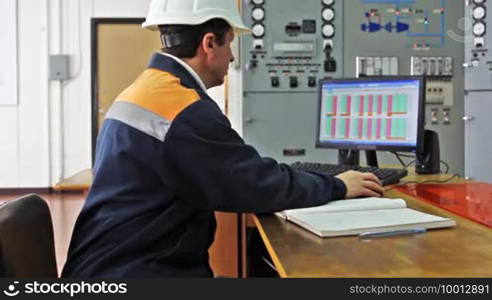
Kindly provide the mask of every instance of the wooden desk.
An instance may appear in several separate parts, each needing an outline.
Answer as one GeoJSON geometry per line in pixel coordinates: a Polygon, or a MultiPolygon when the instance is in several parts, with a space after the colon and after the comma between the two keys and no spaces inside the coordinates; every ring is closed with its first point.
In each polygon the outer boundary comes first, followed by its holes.
{"type": "Polygon", "coordinates": [[[93,179],[92,169],[86,169],[75,174],[57,183],[53,188],[56,191],[88,191],[92,183],[93,179]]]}
{"type": "MultiPolygon", "coordinates": [[[[389,190],[384,196],[390,198],[405,198],[409,207],[422,211],[451,218],[457,221],[456,229],[433,229],[424,234],[387,237],[370,240],[360,240],[357,236],[322,239],[287,221],[282,220],[272,215],[253,217],[256,225],[281,277],[492,277],[492,229],[453,214],[393,190],[389,190]]],[[[441,180],[449,178],[451,175],[423,176],[408,175],[403,181],[419,181],[435,179],[441,180]]],[[[451,182],[465,181],[462,179],[455,179],[451,182]]]]}

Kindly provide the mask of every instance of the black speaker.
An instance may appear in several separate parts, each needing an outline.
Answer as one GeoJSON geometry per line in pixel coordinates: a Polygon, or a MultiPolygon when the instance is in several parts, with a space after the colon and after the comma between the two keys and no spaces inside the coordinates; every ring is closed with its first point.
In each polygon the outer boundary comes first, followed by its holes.
{"type": "Polygon", "coordinates": [[[439,138],[437,132],[430,130],[425,130],[424,139],[424,146],[423,152],[417,153],[416,158],[416,174],[436,174],[440,173],[440,155],[439,138]]]}

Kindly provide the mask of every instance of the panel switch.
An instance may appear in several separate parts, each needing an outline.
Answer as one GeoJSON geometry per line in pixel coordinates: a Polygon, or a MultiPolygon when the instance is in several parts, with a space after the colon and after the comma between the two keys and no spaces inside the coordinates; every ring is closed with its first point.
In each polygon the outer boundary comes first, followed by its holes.
{"type": "Polygon", "coordinates": [[[309,77],[308,80],[308,86],[311,87],[316,87],[316,77],[309,77]]]}
{"type": "Polygon", "coordinates": [[[280,86],[279,77],[275,76],[272,76],[271,79],[271,86],[274,87],[278,87],[280,86]]]}
{"type": "Polygon", "coordinates": [[[298,86],[298,78],[293,76],[294,77],[290,77],[290,87],[293,88],[297,88],[298,86]]]}
{"type": "Polygon", "coordinates": [[[328,59],[324,61],[324,68],[325,72],[336,72],[337,68],[337,64],[336,60],[332,58],[328,58],[328,59]]]}

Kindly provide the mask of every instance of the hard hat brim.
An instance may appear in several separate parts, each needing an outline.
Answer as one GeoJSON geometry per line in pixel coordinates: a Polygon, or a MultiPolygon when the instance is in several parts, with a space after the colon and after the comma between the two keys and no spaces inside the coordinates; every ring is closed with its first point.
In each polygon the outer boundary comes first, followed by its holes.
{"type": "Polygon", "coordinates": [[[215,17],[208,17],[207,19],[199,20],[192,22],[186,22],[186,23],[181,20],[175,20],[169,19],[164,22],[156,20],[146,20],[142,25],[142,27],[150,30],[155,31],[159,30],[159,25],[199,25],[204,23],[212,19],[217,18],[223,19],[225,21],[232,27],[235,34],[239,35],[246,34],[250,34],[252,33],[251,29],[246,26],[240,22],[232,22],[226,19],[221,16],[215,17]]]}

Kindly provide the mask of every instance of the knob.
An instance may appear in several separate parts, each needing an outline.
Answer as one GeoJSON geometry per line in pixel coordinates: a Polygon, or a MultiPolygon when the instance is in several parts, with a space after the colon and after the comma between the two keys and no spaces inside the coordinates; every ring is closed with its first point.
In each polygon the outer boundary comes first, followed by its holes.
{"type": "Polygon", "coordinates": [[[475,118],[476,117],[469,115],[471,116],[464,116],[462,119],[467,122],[473,121],[475,118]]]}
{"type": "Polygon", "coordinates": [[[258,66],[258,62],[255,60],[250,60],[249,62],[245,64],[245,70],[248,71],[249,71],[257,67],[258,66]]]}
{"type": "Polygon", "coordinates": [[[463,67],[466,68],[470,68],[478,66],[477,62],[478,63],[475,59],[473,62],[469,63],[463,63],[463,67]]]}

